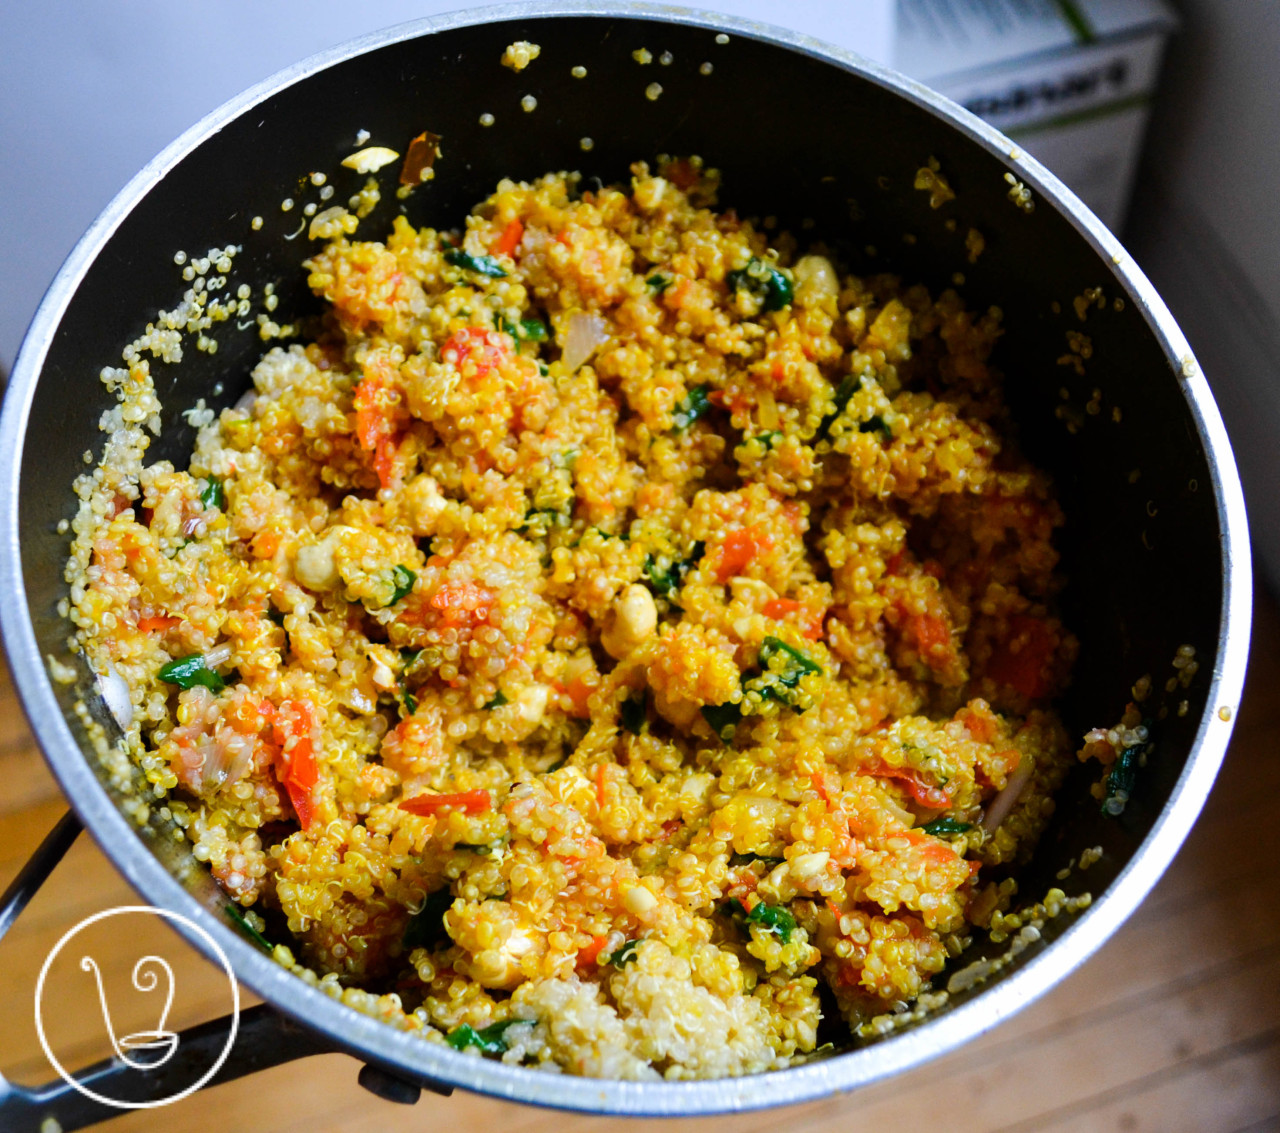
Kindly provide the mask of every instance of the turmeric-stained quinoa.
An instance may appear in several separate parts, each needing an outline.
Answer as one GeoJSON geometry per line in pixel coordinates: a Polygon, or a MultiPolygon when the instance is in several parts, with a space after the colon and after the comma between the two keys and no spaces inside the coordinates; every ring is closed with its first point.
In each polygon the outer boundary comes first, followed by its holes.
{"type": "MultiPolygon", "coordinates": [[[[355,218],[331,217],[332,241],[308,262],[311,286],[329,308],[315,342],[270,350],[253,372],[253,394],[204,423],[189,467],[104,464],[76,524],[71,616],[94,671],[129,687],[123,750],[281,962],[357,1006],[462,1050],[589,1075],[636,1078],[733,1076],[783,1066],[815,1050],[822,1017],[858,1024],[909,1004],[1010,897],[988,872],[1031,851],[1071,754],[1050,702],[1066,679],[1075,644],[1052,612],[1059,513],[1048,480],[1016,450],[990,355],[1001,318],[894,278],[841,275],[830,256],[713,209],[716,175],[690,160],[635,170],[631,188],[584,192],[574,175],[499,186],[456,233],[414,229],[402,216],[384,242],[351,240],[355,218]]],[[[118,383],[136,423],[155,410],[145,360],[118,383]]]]}

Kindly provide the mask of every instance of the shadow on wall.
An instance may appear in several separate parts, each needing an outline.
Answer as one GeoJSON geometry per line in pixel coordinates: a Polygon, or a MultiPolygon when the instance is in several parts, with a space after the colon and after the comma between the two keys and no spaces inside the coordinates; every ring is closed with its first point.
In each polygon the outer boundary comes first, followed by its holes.
{"type": "Polygon", "coordinates": [[[1280,5],[1246,0],[1180,0],[1183,28],[1171,45],[1125,239],[1183,327],[1212,386],[1228,428],[1244,482],[1253,543],[1273,592],[1280,592],[1280,464],[1276,455],[1280,445],[1280,211],[1273,188],[1280,182],[1280,92],[1274,77],[1275,61],[1280,58],[1280,5]]]}

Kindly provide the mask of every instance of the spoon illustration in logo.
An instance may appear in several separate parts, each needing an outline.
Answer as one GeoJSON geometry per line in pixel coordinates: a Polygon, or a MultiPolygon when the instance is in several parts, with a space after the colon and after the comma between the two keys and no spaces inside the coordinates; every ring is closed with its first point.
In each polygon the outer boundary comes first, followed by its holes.
{"type": "Polygon", "coordinates": [[[153,955],[144,956],[133,966],[132,983],[136,990],[144,993],[154,991],[159,983],[156,967],[162,969],[167,980],[166,998],[155,1029],[138,1031],[118,1038],[114,1030],[101,973],[96,961],[86,954],[80,961],[81,970],[94,974],[105,1025],[115,1056],[131,1068],[140,1071],[155,1069],[165,1064],[177,1050],[179,1039],[177,1034],[165,1028],[174,995],[174,979],[171,967],[163,958],[153,955]],[[130,1052],[148,1057],[129,1057],[130,1052]]]}

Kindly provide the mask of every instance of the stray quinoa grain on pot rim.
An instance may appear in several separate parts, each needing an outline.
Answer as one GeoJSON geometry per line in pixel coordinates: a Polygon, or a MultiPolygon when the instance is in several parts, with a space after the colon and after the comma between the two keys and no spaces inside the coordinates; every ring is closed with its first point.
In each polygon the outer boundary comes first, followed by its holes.
{"type": "MultiPolygon", "coordinates": [[[[331,242],[308,261],[311,287],[329,306],[314,342],[271,349],[253,371],[251,395],[203,422],[188,471],[113,446],[83,495],[70,569],[71,617],[90,666],[124,697],[122,752],[145,797],[166,809],[239,907],[244,929],[303,978],[397,1026],[475,1054],[580,1074],[643,1079],[713,1077],[784,1067],[816,1051],[820,1020],[855,1027],[909,1005],[1011,898],[995,868],[1028,855],[1072,755],[1050,701],[1065,683],[1076,644],[1054,613],[1057,507],[1048,479],[1018,452],[990,356],[1001,318],[889,276],[844,276],[828,255],[714,209],[717,175],[692,159],[635,168],[631,187],[582,192],[575,174],[501,185],[454,233],[415,228],[401,216],[384,242],[354,240],[355,217],[332,218],[331,242]]],[[[128,424],[157,412],[145,359],[114,373],[128,424]]]]}

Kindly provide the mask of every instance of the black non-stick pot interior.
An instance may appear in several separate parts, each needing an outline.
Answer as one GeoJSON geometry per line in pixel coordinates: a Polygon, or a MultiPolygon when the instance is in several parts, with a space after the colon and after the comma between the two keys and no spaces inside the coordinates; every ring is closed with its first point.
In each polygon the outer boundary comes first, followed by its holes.
{"type": "MultiPolygon", "coordinates": [[[[1194,644],[1206,673],[1213,667],[1224,590],[1213,477],[1179,381],[1141,310],[1079,230],[1046,200],[1029,212],[1011,197],[1006,173],[1017,165],[890,88],[795,50],[736,34],[723,44],[706,28],[638,19],[576,17],[501,21],[392,44],[321,70],[253,105],[176,162],[121,222],[80,283],[50,344],[27,430],[21,477],[21,538],[26,594],[42,654],[64,655],[69,627],[57,614],[68,542],[56,526],[75,511],[70,484],[84,469],[83,452],[101,453],[100,414],[113,403],[97,376],[162,308],[174,307],[186,287],[174,255],[239,244],[227,291],[247,283],[257,305],[267,283],[279,297],[278,322],[313,309],[301,263],[315,246],[299,228],[308,201],[326,207],[307,175],[323,171],[340,204],[365,180],[341,165],[360,135],[400,151],[424,129],[442,137],[435,178],[402,200],[394,193],[398,163],[383,171],[382,202],[359,230],[364,237],[385,232],[401,210],[413,223],[451,228],[503,178],[531,179],[548,170],[581,170],[585,180],[625,181],[633,161],[695,154],[723,172],[720,204],[830,245],[855,272],[891,271],[936,290],[955,285],[972,308],[1001,307],[1007,331],[997,353],[1027,452],[1053,474],[1069,520],[1060,542],[1070,583],[1062,601],[1082,648],[1064,713],[1074,733],[1116,721],[1138,676],[1150,673],[1160,697],[1177,647],[1194,644]],[[915,176],[932,158],[957,193],[936,210],[915,176]],[[519,75],[498,64],[505,45],[522,38],[541,44],[540,58],[519,75]],[[1069,331],[1088,335],[1089,358],[1066,363],[1069,331]],[[1072,300],[1100,287],[1083,322],[1072,300]],[[984,250],[971,261],[972,230],[980,234],[984,250]],[[654,57],[647,66],[632,57],[642,47],[654,57]]],[[[1057,815],[1023,881],[1023,893],[1040,896],[1066,861],[1098,843],[1108,852],[1086,881],[1095,892],[1129,860],[1168,797],[1192,744],[1203,705],[1203,681],[1173,695],[1129,807],[1119,819],[1101,816],[1083,769],[1069,781],[1057,815]],[[1172,710],[1185,695],[1190,712],[1172,710]]],[[[236,401],[265,346],[250,319],[216,326],[217,353],[188,349],[180,365],[153,364],[165,427],[149,456],[184,463],[194,435],[179,413],[202,398],[215,408],[236,401]]],[[[193,889],[214,895],[171,840],[156,841],[193,889]]],[[[71,688],[59,692],[68,721],[78,735],[71,688]]]]}

